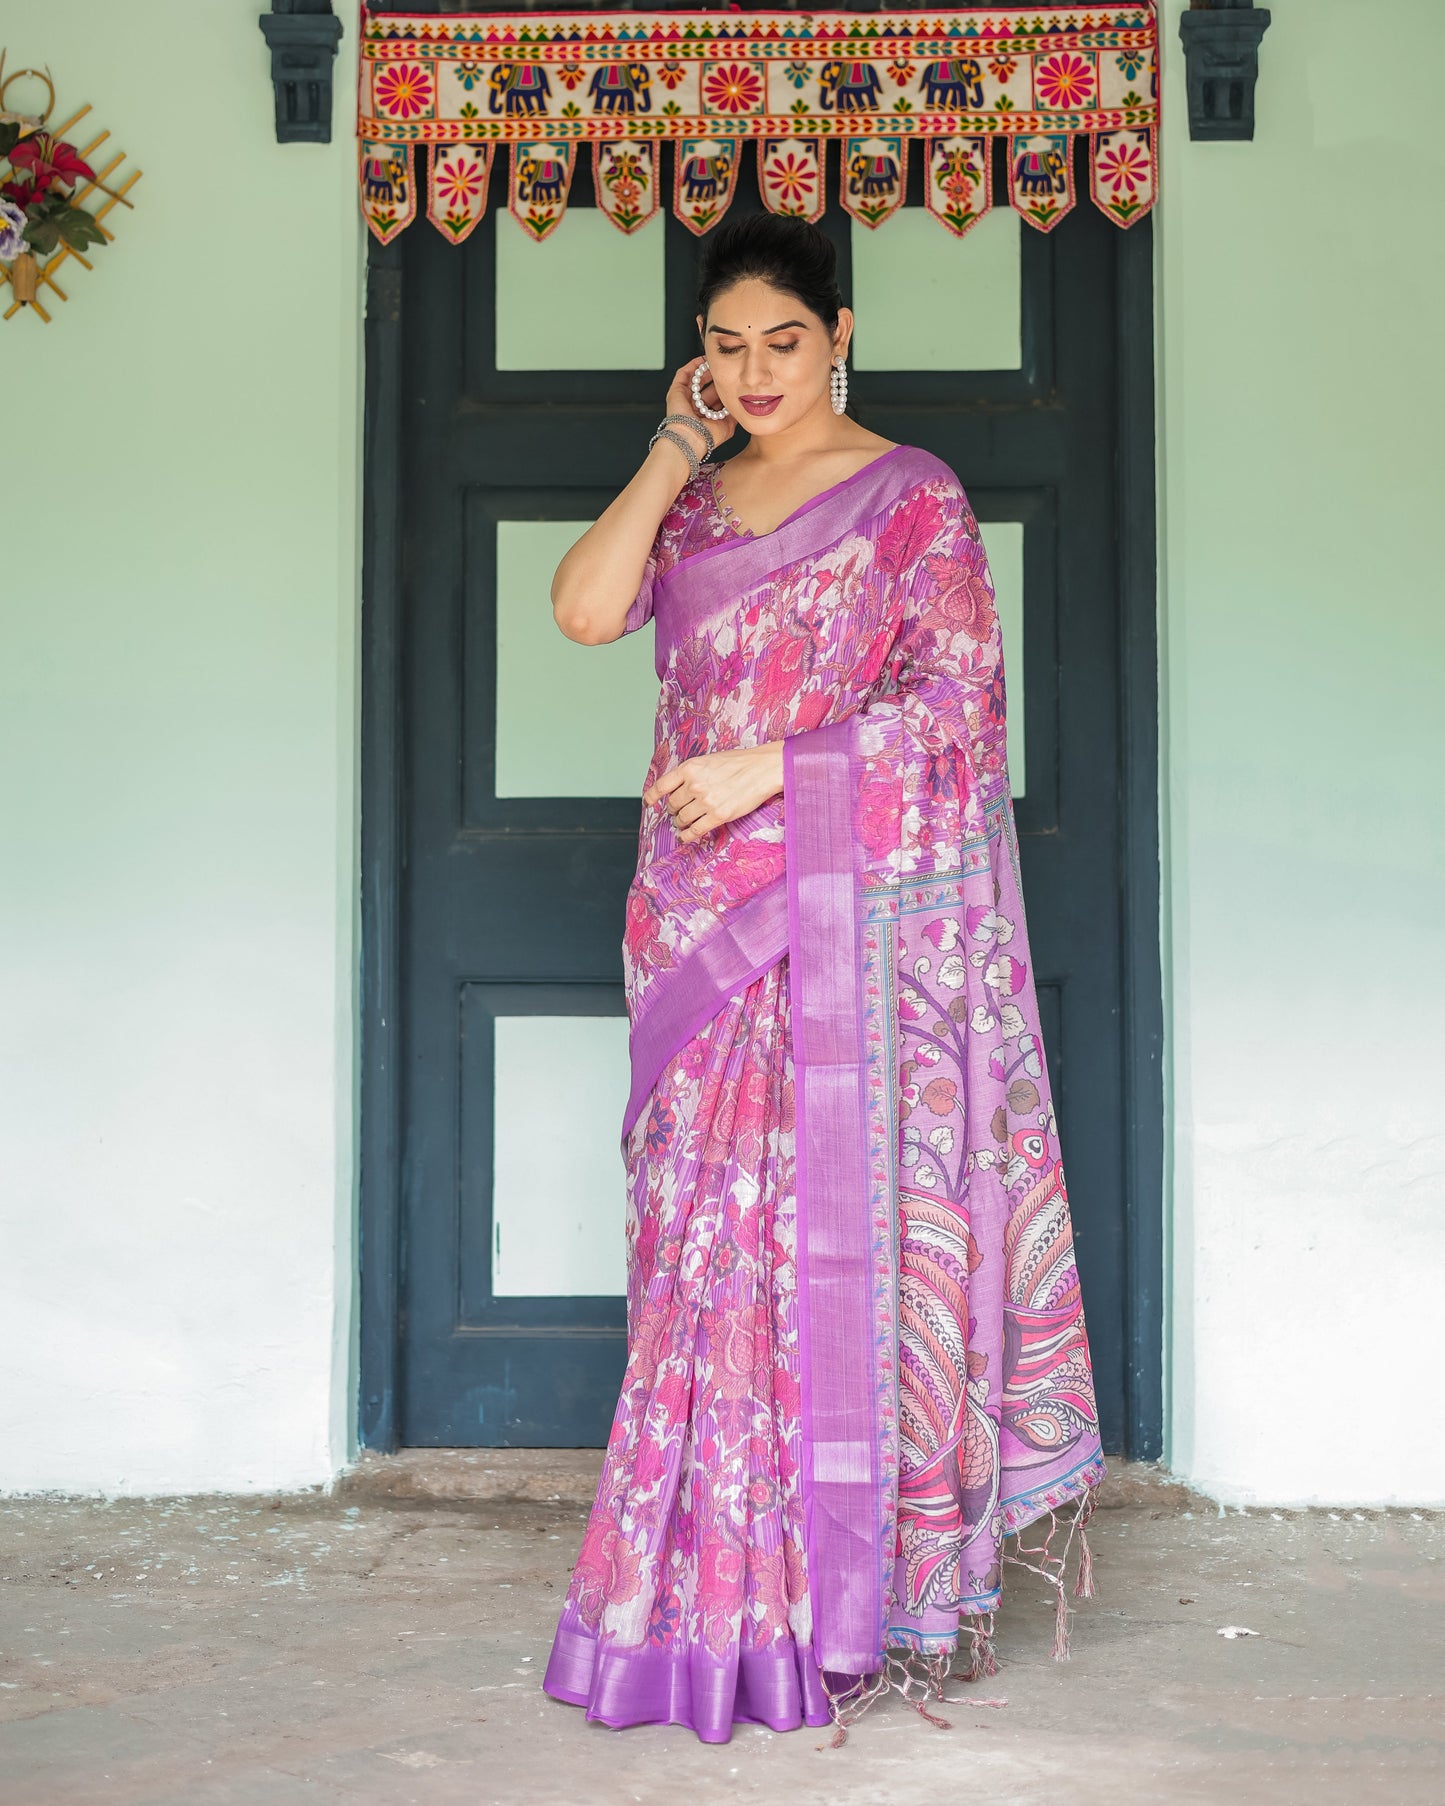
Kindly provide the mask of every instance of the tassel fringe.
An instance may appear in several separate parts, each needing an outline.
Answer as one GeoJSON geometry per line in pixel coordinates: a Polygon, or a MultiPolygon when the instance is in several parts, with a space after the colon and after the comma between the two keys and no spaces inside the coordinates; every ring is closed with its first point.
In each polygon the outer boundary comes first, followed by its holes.
{"type": "MultiPolygon", "coordinates": [[[[897,1693],[936,1729],[952,1729],[952,1722],[928,1710],[927,1701],[987,1708],[1003,1708],[1005,1699],[946,1696],[944,1688],[950,1678],[973,1684],[998,1672],[994,1650],[994,1613],[972,1616],[959,1625],[960,1646],[967,1637],[967,1665],[961,1672],[954,1666],[963,1649],[928,1654],[908,1648],[886,1648],[883,1665],[876,1673],[849,1678],[845,1685],[835,1686],[826,1673],[822,1678],[835,1731],[829,1747],[837,1749],[847,1742],[848,1729],[888,1693],[897,1693]]],[[[1067,1530],[1061,1550],[1053,1551],[1061,1527],[1058,1512],[1048,1512],[1048,1528],[1040,1542],[1025,1544],[1022,1531],[1014,1536],[1015,1552],[1003,1554],[1003,1561],[1040,1576],[1055,1594],[1055,1627],[1052,1652],[1055,1661],[1069,1660],[1071,1613],[1066,1582],[1071,1553],[1077,1539],[1078,1555],[1073,1590],[1074,1597],[1095,1597],[1092,1555],[1085,1530],[1097,1504],[1096,1488],[1090,1488],[1066,1517],[1067,1530]]]]}
{"type": "Polygon", "coordinates": [[[1048,1529],[1041,1542],[1032,1545],[1024,1543],[1022,1531],[1015,1539],[1016,1553],[1003,1553],[1003,1561],[1039,1575],[1056,1595],[1055,1631],[1052,1652],[1054,1661],[1068,1661],[1070,1656],[1070,1613],[1065,1582],[1070,1555],[1077,1537],[1079,1545],[1078,1567],[1073,1591],[1076,1597],[1094,1597],[1092,1555],[1087,1542],[1086,1527],[1096,1507],[1098,1489],[1090,1487],[1067,1518],[1068,1528],[1062,1550],[1054,1554],[1053,1545],[1059,1530],[1059,1516],[1054,1510],[1048,1513],[1048,1529]]]}

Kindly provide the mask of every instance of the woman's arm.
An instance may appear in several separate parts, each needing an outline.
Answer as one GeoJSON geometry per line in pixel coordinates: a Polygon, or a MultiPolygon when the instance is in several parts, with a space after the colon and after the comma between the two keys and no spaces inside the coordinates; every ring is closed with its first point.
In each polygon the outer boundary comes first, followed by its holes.
{"type": "MultiPolygon", "coordinates": [[[[552,580],[551,597],[557,626],[570,640],[589,645],[608,643],[621,637],[628,610],[636,597],[659,526],[689,476],[690,468],[683,450],[666,438],[657,440],[631,481],[563,557],[552,580]]],[[[698,359],[693,359],[676,374],[667,397],[667,412],[693,414],[689,384],[698,359]]],[[[701,433],[681,424],[671,429],[692,443],[700,460],[708,444],[701,433]]],[[[732,421],[709,423],[714,442],[719,445],[732,433],[732,421]]],[[[704,396],[716,407],[715,392],[705,385],[704,396]]]]}
{"type": "MultiPolygon", "coordinates": [[[[562,559],[552,581],[551,596],[556,624],[570,640],[590,645],[612,642],[621,636],[625,618],[641,584],[644,568],[659,526],[690,474],[683,452],[665,438],[654,445],[634,477],[562,559]]],[[[705,443],[698,437],[697,451],[703,453],[705,443]]]]}

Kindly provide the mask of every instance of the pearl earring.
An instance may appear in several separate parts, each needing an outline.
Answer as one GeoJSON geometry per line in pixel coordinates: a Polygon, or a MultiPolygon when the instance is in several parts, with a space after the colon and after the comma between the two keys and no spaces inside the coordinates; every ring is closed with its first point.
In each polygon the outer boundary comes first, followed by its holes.
{"type": "Polygon", "coordinates": [[[702,396],[702,386],[704,378],[710,374],[710,367],[705,360],[695,368],[691,381],[691,393],[695,409],[700,416],[714,420],[721,420],[728,417],[727,409],[721,407],[715,410],[706,405],[702,396]]]}
{"type": "Polygon", "coordinates": [[[835,415],[843,415],[846,411],[848,391],[848,378],[845,360],[841,355],[833,359],[833,367],[830,373],[830,394],[832,410],[835,415]]]}

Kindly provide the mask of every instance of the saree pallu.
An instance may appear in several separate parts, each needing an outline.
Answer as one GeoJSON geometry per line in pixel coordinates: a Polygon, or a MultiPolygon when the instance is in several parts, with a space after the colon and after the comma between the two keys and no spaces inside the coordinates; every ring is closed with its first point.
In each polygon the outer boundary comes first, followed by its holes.
{"type": "Polygon", "coordinates": [[[725,1741],[734,1722],[841,1724],[901,1672],[936,1694],[962,1640],[975,1673],[992,1671],[989,1632],[1005,1559],[1032,1569],[1056,1590],[1058,1655],[1066,1651],[1065,1555],[1079,1549],[1078,1592],[1091,1590],[1082,1531],[1103,1467],[1071,1224],[1022,906],[1005,749],[1001,634],[979,528],[954,473],[927,452],[899,445],[759,537],[741,535],[708,506],[706,475],[687,486],[662,526],[627,628],[655,615],[661,696],[648,781],[694,754],[783,740],[784,794],[694,846],[679,842],[665,809],[646,812],[624,939],[633,1082],[622,1138],[628,1176],[629,1358],[604,1469],[543,1684],[608,1724],[672,1721],[725,1741]],[[1017,1533],[1067,1507],[1067,1544],[1023,1544],[1017,1533]]]}

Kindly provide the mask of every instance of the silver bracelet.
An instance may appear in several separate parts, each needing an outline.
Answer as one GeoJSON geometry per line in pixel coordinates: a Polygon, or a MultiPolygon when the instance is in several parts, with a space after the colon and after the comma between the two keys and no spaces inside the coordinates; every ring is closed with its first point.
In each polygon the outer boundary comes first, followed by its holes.
{"type": "Polygon", "coordinates": [[[700,462],[690,443],[672,428],[664,424],[658,428],[648,443],[648,450],[661,438],[665,438],[683,452],[689,466],[690,479],[694,480],[700,475],[700,462]]]}
{"type": "Polygon", "coordinates": [[[678,412],[665,415],[662,425],[679,424],[688,426],[701,433],[706,445],[706,455],[711,454],[716,448],[716,440],[711,430],[704,421],[696,416],[678,412]]]}

